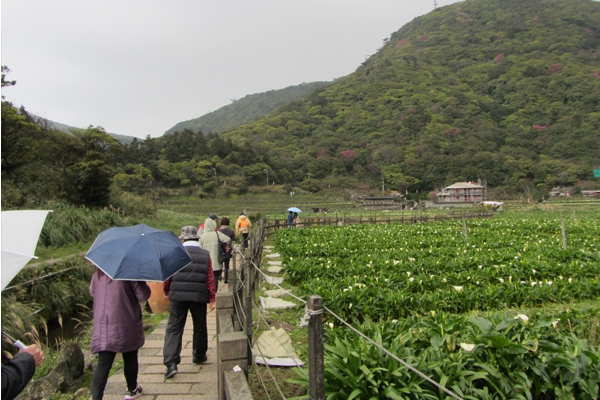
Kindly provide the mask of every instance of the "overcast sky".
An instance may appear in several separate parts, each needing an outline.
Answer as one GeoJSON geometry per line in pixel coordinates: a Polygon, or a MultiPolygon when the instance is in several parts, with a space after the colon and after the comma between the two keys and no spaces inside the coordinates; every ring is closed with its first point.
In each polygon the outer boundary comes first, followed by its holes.
{"type": "MultiPolygon", "coordinates": [[[[314,81],[328,81],[350,74],[394,32],[415,18],[434,10],[434,0],[220,0],[216,1],[194,0],[1,0],[2,64],[12,69],[7,80],[17,80],[17,86],[2,89],[2,94],[16,106],[24,105],[29,112],[57,122],[77,127],[102,126],[109,132],[143,138],[160,136],[178,122],[199,117],[247,95],[314,81]]],[[[437,0],[438,7],[450,4],[457,0],[437,0]]]]}

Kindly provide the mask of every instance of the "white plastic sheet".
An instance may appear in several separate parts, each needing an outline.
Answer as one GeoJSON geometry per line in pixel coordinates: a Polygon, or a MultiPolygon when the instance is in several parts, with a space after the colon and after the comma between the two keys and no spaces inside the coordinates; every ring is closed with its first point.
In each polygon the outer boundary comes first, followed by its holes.
{"type": "Polygon", "coordinates": [[[287,295],[287,291],[283,289],[278,289],[276,290],[266,290],[265,293],[268,296],[274,298],[278,298],[287,295]]]}
{"type": "Polygon", "coordinates": [[[269,254],[265,256],[268,258],[275,258],[280,257],[280,254],[278,253],[272,253],[274,254],[269,254]]]}
{"type": "Polygon", "coordinates": [[[299,366],[303,366],[304,364],[300,359],[296,358],[284,358],[280,357],[274,358],[265,358],[257,356],[255,360],[257,364],[265,364],[271,366],[292,367],[299,366]]]}
{"type": "Polygon", "coordinates": [[[296,307],[297,305],[291,302],[271,297],[263,297],[259,296],[263,309],[282,309],[296,307]]]}
{"type": "Polygon", "coordinates": [[[282,283],[283,283],[284,278],[279,278],[275,277],[265,276],[264,279],[266,283],[279,285],[282,283]]]}
{"type": "Polygon", "coordinates": [[[272,326],[270,331],[266,331],[262,333],[252,348],[252,354],[256,357],[264,357],[272,359],[281,357],[286,358],[297,358],[294,347],[293,349],[291,338],[283,328],[276,329],[272,326]]]}

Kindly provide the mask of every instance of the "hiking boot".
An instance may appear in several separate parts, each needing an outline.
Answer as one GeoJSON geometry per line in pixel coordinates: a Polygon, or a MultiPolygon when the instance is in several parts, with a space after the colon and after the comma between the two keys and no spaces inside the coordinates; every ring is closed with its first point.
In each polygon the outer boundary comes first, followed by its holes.
{"type": "Polygon", "coordinates": [[[126,390],[125,393],[124,400],[132,400],[137,398],[141,396],[143,391],[142,387],[138,385],[136,389],[132,391],[126,390]]]}
{"type": "Polygon", "coordinates": [[[175,364],[173,364],[169,366],[168,365],[167,370],[164,375],[165,379],[168,379],[174,376],[178,373],[177,365],[175,364]]]}
{"type": "Polygon", "coordinates": [[[207,355],[203,355],[193,359],[193,365],[199,365],[207,361],[207,355]]]}

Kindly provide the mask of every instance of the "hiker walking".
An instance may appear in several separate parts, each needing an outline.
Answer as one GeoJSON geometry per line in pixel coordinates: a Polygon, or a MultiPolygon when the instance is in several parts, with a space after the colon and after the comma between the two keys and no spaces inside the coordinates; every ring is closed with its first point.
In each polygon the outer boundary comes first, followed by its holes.
{"type": "Polygon", "coordinates": [[[136,399],[142,395],[142,387],[137,384],[138,370],[138,349],[144,345],[145,341],[141,308],[139,302],[145,301],[150,297],[151,291],[145,281],[129,281],[113,280],[98,268],[93,275],[89,290],[93,299],[93,327],[91,337],[91,353],[98,353],[98,363],[92,378],[92,400],[102,400],[109,373],[117,353],[122,353],[124,362],[124,372],[127,388],[124,399],[129,400],[136,399]]]}
{"type": "Polygon", "coordinates": [[[251,224],[250,220],[247,217],[246,213],[242,212],[238,218],[236,222],[235,229],[236,234],[242,236],[242,250],[245,250],[248,246],[248,240],[251,224]]]}
{"type": "Polygon", "coordinates": [[[204,233],[200,238],[200,244],[202,248],[209,251],[215,280],[215,293],[218,293],[218,282],[221,276],[223,264],[223,251],[222,242],[226,246],[230,246],[232,240],[228,236],[221,232],[217,231],[217,223],[220,219],[215,214],[211,214],[205,221],[205,229],[204,233]]]}
{"type": "Polygon", "coordinates": [[[224,271],[222,275],[224,283],[227,284],[228,282],[228,274],[230,263],[232,256],[232,249],[235,242],[235,232],[229,227],[230,221],[226,216],[221,219],[221,226],[218,231],[230,237],[232,241],[232,243],[229,247],[224,249],[225,251],[223,259],[223,271],[224,271]]]}
{"type": "Polygon", "coordinates": [[[211,312],[215,309],[215,283],[209,250],[202,249],[198,241],[197,229],[193,226],[184,226],[179,237],[192,260],[190,264],[178,272],[166,281],[163,288],[165,295],[169,297],[170,302],[169,311],[169,317],[166,329],[163,351],[163,362],[167,369],[164,375],[168,380],[179,372],[177,366],[181,360],[180,355],[182,347],[182,338],[186,322],[188,310],[191,314],[193,323],[193,365],[198,365],[207,361],[208,338],[207,327],[207,302],[211,312]]]}

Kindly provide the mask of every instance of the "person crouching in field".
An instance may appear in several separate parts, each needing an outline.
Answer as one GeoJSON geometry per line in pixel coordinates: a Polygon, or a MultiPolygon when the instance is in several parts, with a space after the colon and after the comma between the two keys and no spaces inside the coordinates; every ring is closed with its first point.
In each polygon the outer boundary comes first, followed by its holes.
{"type": "Polygon", "coordinates": [[[92,400],[98,400],[102,399],[109,375],[116,353],[122,353],[124,362],[124,372],[127,388],[125,395],[125,400],[136,399],[142,395],[142,387],[137,385],[138,369],[138,349],[144,345],[145,340],[140,302],[145,301],[150,297],[151,291],[146,282],[113,280],[98,268],[93,275],[89,290],[93,299],[93,328],[91,338],[91,353],[98,353],[98,363],[92,378],[92,400]]]}

